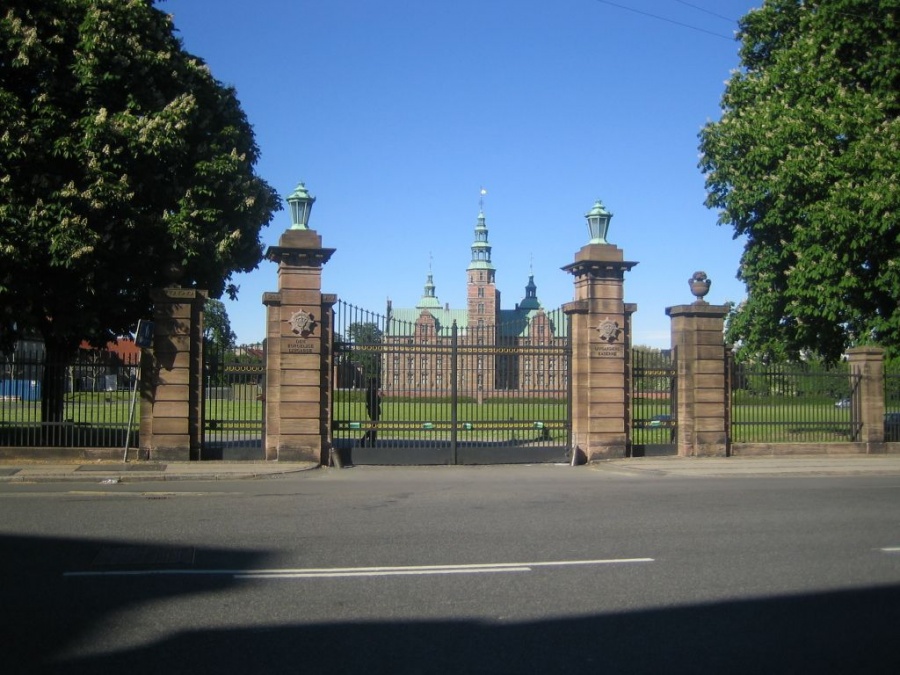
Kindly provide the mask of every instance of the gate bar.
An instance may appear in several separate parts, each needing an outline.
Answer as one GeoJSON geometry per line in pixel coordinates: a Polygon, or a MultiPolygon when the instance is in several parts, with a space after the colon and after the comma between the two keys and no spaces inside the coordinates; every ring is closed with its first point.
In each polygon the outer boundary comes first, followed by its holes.
{"type": "Polygon", "coordinates": [[[458,413],[458,327],[456,321],[454,320],[451,327],[451,427],[450,438],[452,454],[452,465],[458,465],[458,445],[457,443],[458,413]]]}

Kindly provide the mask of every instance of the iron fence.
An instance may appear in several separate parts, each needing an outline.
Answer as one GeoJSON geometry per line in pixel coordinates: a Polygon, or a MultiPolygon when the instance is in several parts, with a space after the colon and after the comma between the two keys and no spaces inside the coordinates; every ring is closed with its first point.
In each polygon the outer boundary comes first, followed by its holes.
{"type": "Polygon", "coordinates": [[[64,361],[48,361],[43,344],[39,342],[19,343],[13,351],[0,355],[0,447],[67,447],[100,448],[123,447],[128,443],[136,445],[139,426],[139,411],[134,398],[135,385],[139,376],[140,355],[130,342],[122,341],[120,349],[100,349],[82,348],[64,361]]]}
{"type": "Polygon", "coordinates": [[[885,405],[884,428],[884,435],[885,441],[900,442],[900,362],[889,362],[885,364],[884,377],[884,399],[885,405]]]}
{"type": "Polygon", "coordinates": [[[208,341],[204,346],[204,364],[203,368],[204,386],[202,459],[264,459],[263,441],[264,403],[265,348],[263,343],[238,346],[217,345],[208,341]]]}
{"type": "Polygon", "coordinates": [[[629,447],[630,456],[661,455],[674,454],[678,451],[675,445],[676,431],[676,368],[672,350],[656,350],[634,349],[632,353],[630,376],[631,384],[631,439],[629,447]]]}
{"type": "Polygon", "coordinates": [[[734,364],[730,379],[732,383],[731,438],[733,442],[758,443],[850,442],[859,440],[861,425],[860,412],[857,408],[859,397],[854,395],[860,381],[860,375],[850,373],[846,362],[830,367],[813,364],[795,363],[791,364],[734,364]]]}
{"type": "Polygon", "coordinates": [[[341,301],[335,311],[335,366],[332,427],[334,447],[352,454],[353,462],[392,463],[479,463],[495,461],[550,461],[546,458],[565,459],[570,437],[568,323],[562,311],[538,312],[503,325],[466,325],[464,313],[435,309],[410,321],[391,315],[377,315],[341,301]]]}

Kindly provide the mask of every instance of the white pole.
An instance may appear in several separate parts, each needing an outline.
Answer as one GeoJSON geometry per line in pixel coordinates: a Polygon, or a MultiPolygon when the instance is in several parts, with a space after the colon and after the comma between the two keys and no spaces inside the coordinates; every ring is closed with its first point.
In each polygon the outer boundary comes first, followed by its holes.
{"type": "Polygon", "coordinates": [[[141,369],[140,355],[137,366],[137,371],[132,392],[131,402],[127,429],[126,432],[126,438],[123,459],[123,463],[127,463],[128,448],[129,450],[131,429],[133,421],[137,390],[140,379],[141,369]]]}

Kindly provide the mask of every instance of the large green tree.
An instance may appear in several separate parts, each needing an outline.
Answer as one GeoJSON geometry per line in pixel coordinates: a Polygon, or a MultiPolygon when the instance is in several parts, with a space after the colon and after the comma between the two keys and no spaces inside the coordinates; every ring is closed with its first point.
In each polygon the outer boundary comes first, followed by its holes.
{"type": "MultiPolygon", "coordinates": [[[[0,341],[8,344],[28,330],[43,335],[49,362],[69,352],[84,338],[100,344],[130,331],[150,310],[149,289],[173,282],[208,289],[213,297],[236,293],[231,273],[255,269],[262,255],[260,231],[280,206],[276,192],[253,171],[259,155],[252,130],[233,89],[216,80],[202,60],[186,52],[175,34],[172,18],[154,6],[153,0],[1,0],[0,5],[0,341]]],[[[61,409],[59,400],[43,412],[53,422],[61,409]]],[[[45,384],[45,398],[56,399],[52,374],[45,384]]]]}
{"type": "Polygon", "coordinates": [[[719,221],[746,241],[737,277],[746,283],[748,296],[729,319],[729,337],[750,353],[793,358],[806,350],[833,361],[849,346],[871,343],[883,344],[893,356],[900,354],[900,59],[900,0],[768,0],[740,20],[741,67],[732,74],[723,97],[721,119],[707,124],[700,133],[701,167],[706,176],[707,205],[720,211],[719,221]]]}

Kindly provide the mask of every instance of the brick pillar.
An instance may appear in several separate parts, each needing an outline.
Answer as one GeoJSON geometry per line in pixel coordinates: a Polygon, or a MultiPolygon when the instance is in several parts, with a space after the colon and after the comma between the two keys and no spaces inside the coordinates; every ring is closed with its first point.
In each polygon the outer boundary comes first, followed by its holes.
{"type": "Polygon", "coordinates": [[[278,263],[278,292],[264,294],[263,301],[267,308],[266,400],[265,445],[266,458],[270,460],[322,462],[330,432],[327,428],[330,390],[330,352],[332,328],[331,313],[334,297],[321,294],[321,271],[335,250],[322,248],[320,236],[314,230],[288,230],[282,235],[278,246],[269,247],[265,257],[278,263]]]}
{"type": "Polygon", "coordinates": [[[676,378],[676,437],[679,456],[728,456],[729,450],[727,368],[726,347],[724,341],[724,320],[730,308],[726,305],[712,305],[699,298],[694,304],[669,307],[665,311],[671,319],[671,344],[675,351],[677,373],[676,378]]]}
{"type": "Polygon", "coordinates": [[[141,458],[154,460],[183,461],[200,459],[202,428],[202,311],[208,295],[205,291],[173,287],[152,291],[151,296],[154,303],[154,322],[153,349],[142,351],[140,444],[141,458]]]}
{"type": "Polygon", "coordinates": [[[859,385],[854,388],[851,403],[851,411],[861,424],[859,442],[865,443],[867,453],[885,453],[884,438],[884,419],[885,407],[884,384],[884,351],[881,347],[865,346],[847,349],[851,375],[859,378],[859,385]]]}
{"type": "Polygon", "coordinates": [[[631,313],[636,310],[636,305],[623,303],[624,273],[638,263],[624,261],[622,249],[610,244],[587,244],[575,255],[575,262],[562,268],[574,276],[574,300],[562,308],[571,318],[571,333],[569,337],[571,347],[572,433],[573,446],[582,452],[588,461],[625,456],[629,437],[628,419],[627,374],[629,370],[631,313]]]}

